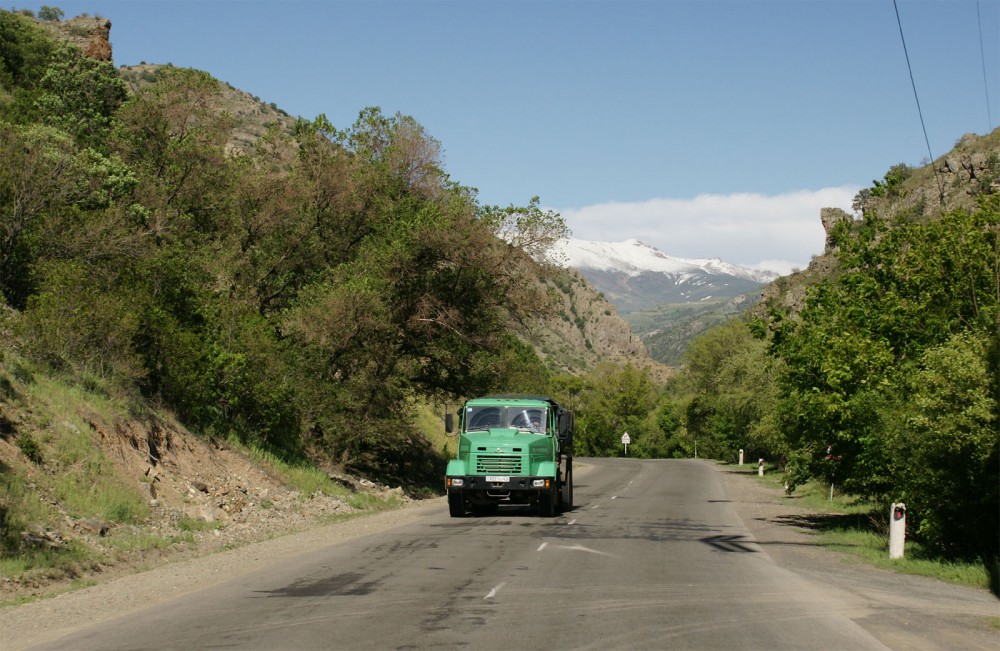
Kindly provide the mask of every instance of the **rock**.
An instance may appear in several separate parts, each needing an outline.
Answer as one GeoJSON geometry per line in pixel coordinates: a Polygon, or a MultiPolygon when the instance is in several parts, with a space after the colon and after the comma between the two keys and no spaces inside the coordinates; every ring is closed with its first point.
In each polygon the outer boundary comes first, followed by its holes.
{"type": "Polygon", "coordinates": [[[335,483],[350,490],[352,493],[357,491],[357,487],[351,479],[342,475],[332,473],[328,473],[328,478],[335,483]]]}
{"type": "Polygon", "coordinates": [[[36,547],[43,547],[58,548],[62,547],[65,543],[59,532],[45,529],[41,524],[34,523],[30,525],[27,530],[21,532],[20,536],[23,544],[36,547]]]}
{"type": "Polygon", "coordinates": [[[91,518],[78,521],[77,526],[82,530],[102,536],[105,536],[107,532],[110,528],[110,524],[97,519],[91,518]]]}

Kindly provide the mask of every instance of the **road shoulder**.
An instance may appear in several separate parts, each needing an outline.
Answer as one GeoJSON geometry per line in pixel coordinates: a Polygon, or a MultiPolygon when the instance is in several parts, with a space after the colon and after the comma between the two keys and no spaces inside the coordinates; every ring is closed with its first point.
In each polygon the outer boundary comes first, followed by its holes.
{"type": "Polygon", "coordinates": [[[902,574],[868,565],[856,557],[824,548],[818,542],[815,534],[800,524],[816,511],[799,506],[796,500],[757,480],[755,471],[745,467],[716,465],[730,504],[760,547],[776,564],[829,591],[836,592],[851,605],[849,617],[890,648],[932,651],[958,649],[991,651],[1000,647],[1000,631],[992,627],[990,619],[1000,617],[1000,602],[990,592],[950,584],[924,577],[902,574]]]}

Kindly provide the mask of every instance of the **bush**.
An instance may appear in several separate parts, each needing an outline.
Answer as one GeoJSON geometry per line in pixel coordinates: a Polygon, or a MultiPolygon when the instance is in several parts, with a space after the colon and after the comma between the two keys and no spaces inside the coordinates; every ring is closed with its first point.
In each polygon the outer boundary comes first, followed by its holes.
{"type": "Polygon", "coordinates": [[[27,432],[21,432],[16,439],[16,444],[25,456],[34,463],[39,465],[43,463],[43,457],[41,447],[31,434],[27,432]]]}

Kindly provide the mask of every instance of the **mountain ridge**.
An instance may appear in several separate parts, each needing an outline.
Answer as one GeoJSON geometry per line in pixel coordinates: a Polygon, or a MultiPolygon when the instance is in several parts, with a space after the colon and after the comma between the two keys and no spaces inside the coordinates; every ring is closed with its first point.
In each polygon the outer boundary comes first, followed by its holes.
{"type": "Polygon", "coordinates": [[[683,258],[670,255],[633,237],[620,242],[605,242],[568,238],[558,242],[554,248],[558,260],[565,260],[564,266],[608,271],[612,270],[637,275],[643,272],[658,272],[666,274],[690,274],[698,270],[708,273],[727,275],[764,284],[774,280],[780,275],[776,271],[755,269],[727,262],[719,258],[683,258]]]}

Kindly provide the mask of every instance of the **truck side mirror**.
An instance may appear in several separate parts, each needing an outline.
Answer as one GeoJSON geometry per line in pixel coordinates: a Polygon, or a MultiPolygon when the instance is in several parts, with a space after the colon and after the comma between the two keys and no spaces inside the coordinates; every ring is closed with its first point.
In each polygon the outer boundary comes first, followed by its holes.
{"type": "Polygon", "coordinates": [[[451,413],[445,413],[445,432],[448,434],[452,434],[455,432],[454,421],[454,415],[451,413]]]}

